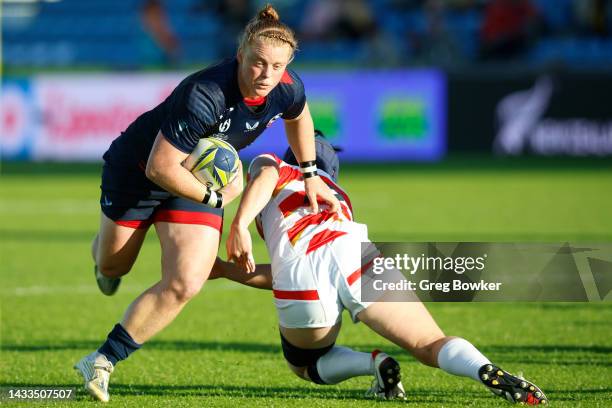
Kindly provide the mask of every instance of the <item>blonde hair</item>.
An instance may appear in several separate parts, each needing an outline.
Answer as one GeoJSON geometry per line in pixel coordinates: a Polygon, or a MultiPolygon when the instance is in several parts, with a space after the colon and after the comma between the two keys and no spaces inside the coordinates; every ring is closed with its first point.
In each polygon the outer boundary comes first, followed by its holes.
{"type": "Polygon", "coordinates": [[[281,22],[278,14],[272,5],[268,4],[258,12],[256,16],[249,21],[242,34],[239,44],[239,50],[244,50],[246,46],[250,44],[255,40],[260,39],[264,41],[268,41],[275,45],[280,46],[286,44],[290,46],[293,52],[297,49],[297,40],[293,31],[288,26],[281,22]]]}

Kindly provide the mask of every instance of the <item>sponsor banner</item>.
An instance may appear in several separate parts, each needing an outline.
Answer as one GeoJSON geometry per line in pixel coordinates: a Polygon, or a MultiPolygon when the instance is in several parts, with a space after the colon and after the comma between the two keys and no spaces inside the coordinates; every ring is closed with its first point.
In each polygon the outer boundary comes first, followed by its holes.
{"type": "Polygon", "coordinates": [[[443,302],[548,301],[585,302],[590,301],[612,301],[612,244],[531,243],[527,244],[507,243],[371,243],[362,243],[361,254],[361,301],[439,301],[443,302]]]}
{"type": "Polygon", "coordinates": [[[77,159],[84,160],[99,160],[113,140],[135,119],[142,113],[153,108],[167,97],[182,78],[175,75],[112,75],[96,77],[84,76],[66,76],[40,77],[34,79],[34,105],[39,107],[42,117],[39,138],[32,148],[31,157],[36,160],[42,159],[65,160],[77,159]]]}
{"type": "Polygon", "coordinates": [[[182,77],[175,74],[133,75],[43,75],[20,81],[4,81],[1,96],[2,108],[2,137],[0,144],[3,158],[46,160],[99,160],[110,144],[138,115],[154,107],[164,99],[180,81],[182,77]]]}
{"type": "Polygon", "coordinates": [[[25,80],[2,81],[2,92],[0,92],[0,157],[7,157],[21,159],[25,159],[29,158],[31,147],[37,135],[36,123],[38,122],[38,116],[32,102],[33,98],[31,92],[30,85],[30,81],[25,80]]]}
{"type": "Polygon", "coordinates": [[[500,155],[585,156],[612,156],[612,75],[576,74],[565,73],[554,75],[508,75],[452,76],[449,80],[449,149],[455,151],[493,152],[500,155]]]}
{"type": "MultiPolygon", "coordinates": [[[[23,80],[10,79],[3,81],[0,149],[3,158],[45,160],[99,160],[112,141],[140,114],[154,107],[168,95],[185,75],[177,73],[165,74],[51,75],[42,75],[23,80]]],[[[309,106],[317,127],[324,131],[334,143],[344,148],[343,159],[365,161],[400,160],[437,160],[445,153],[445,79],[438,71],[400,71],[384,73],[365,72],[306,73],[302,77],[305,84],[309,106]]],[[[270,151],[282,154],[287,146],[283,123],[271,123],[269,129],[240,155],[246,158],[270,151]]]]}
{"type": "MultiPolygon", "coordinates": [[[[330,73],[326,72],[300,74],[306,89],[307,99],[316,127],[322,130],[333,143],[343,148],[341,159],[349,161],[376,161],[437,160],[442,158],[446,150],[446,88],[444,75],[438,71],[428,70],[408,71],[363,71],[330,73]]],[[[267,131],[244,153],[248,157],[260,152],[271,151],[282,154],[287,146],[282,123],[276,123],[267,131]]]]}

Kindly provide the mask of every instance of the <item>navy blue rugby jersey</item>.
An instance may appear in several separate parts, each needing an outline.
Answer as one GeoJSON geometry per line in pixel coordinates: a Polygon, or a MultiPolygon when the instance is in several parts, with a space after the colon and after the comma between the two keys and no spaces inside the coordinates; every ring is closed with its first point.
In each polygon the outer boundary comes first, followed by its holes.
{"type": "Polygon", "coordinates": [[[280,82],[267,96],[263,105],[255,109],[246,104],[240,92],[237,79],[238,62],[235,58],[226,60],[197,72],[184,79],[165,100],[153,109],[140,115],[111,145],[103,157],[108,166],[131,173],[137,170],[144,175],[144,168],[156,137],[160,130],[169,142],[184,153],[191,153],[201,137],[217,137],[227,141],[239,151],[249,145],[268,127],[278,118],[293,119],[299,116],[303,109],[306,101],[303,84],[297,74],[288,68],[280,82]]]}

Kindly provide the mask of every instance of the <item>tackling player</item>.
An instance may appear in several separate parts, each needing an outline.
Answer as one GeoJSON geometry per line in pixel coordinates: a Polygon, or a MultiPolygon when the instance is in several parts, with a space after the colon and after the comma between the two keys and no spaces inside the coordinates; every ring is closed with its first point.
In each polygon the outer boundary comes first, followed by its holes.
{"type": "MultiPolygon", "coordinates": [[[[154,225],[161,245],[162,257],[161,279],[132,302],[120,323],[116,324],[100,348],[80,360],[75,367],[84,378],[87,391],[98,400],[109,401],[108,379],[118,361],[123,360],[171,322],[190,299],[199,292],[207,278],[218,251],[224,206],[240,194],[242,187],[242,171],[229,185],[217,192],[207,189],[181,164],[203,137],[216,137],[228,141],[237,151],[247,146],[278,118],[284,119],[288,142],[300,161],[307,162],[315,158],[312,120],[306,101],[303,84],[297,74],[287,68],[298,44],[291,29],[281,22],[275,10],[269,4],[251,20],[245,29],[238,49],[237,56],[195,73],[182,81],[165,101],[136,119],[111,145],[105,154],[101,188],[101,218],[99,232],[92,245],[96,279],[100,290],[107,295],[115,294],[122,276],[129,272],[136,259],[150,225],[154,225]]],[[[317,196],[336,209],[340,203],[318,176],[308,179],[305,188],[316,210],[317,196]]]]}
{"type": "MultiPolygon", "coordinates": [[[[316,136],[316,163],[298,166],[292,151],[287,151],[284,161],[273,155],[261,155],[254,159],[249,168],[249,180],[232,224],[227,243],[228,258],[242,267],[246,274],[231,264],[218,260],[215,273],[252,286],[272,289],[278,314],[283,352],[291,370],[302,378],[320,384],[334,384],[355,376],[372,374],[376,379],[370,392],[385,398],[403,398],[404,394],[399,375],[399,363],[381,352],[363,353],[335,345],[340,326],[342,309],[347,309],[355,322],[361,321],[374,331],[408,351],[424,364],[441,369],[452,374],[471,378],[486,386],[494,393],[512,402],[534,405],[548,403],[541,390],[531,382],[510,374],[492,363],[466,339],[445,336],[422,303],[407,293],[405,302],[361,302],[359,281],[366,266],[361,264],[361,242],[368,242],[367,227],[353,221],[351,204],[347,195],[336,183],[339,167],[338,159],[333,147],[324,139],[316,136]],[[335,214],[324,204],[321,212],[309,212],[303,182],[317,172],[341,199],[341,211],[335,214]],[[265,242],[271,261],[271,269],[265,268],[254,276],[249,275],[256,271],[248,225],[254,220],[265,242]]],[[[369,259],[379,255],[374,250],[369,259]]]]}

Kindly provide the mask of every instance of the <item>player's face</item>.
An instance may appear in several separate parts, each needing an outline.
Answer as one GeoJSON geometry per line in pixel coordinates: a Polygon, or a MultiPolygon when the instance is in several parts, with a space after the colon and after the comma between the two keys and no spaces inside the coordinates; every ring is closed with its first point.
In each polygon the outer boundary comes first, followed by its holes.
{"type": "Polygon", "coordinates": [[[279,83],[286,68],[292,57],[292,49],[288,44],[276,45],[257,40],[238,53],[239,69],[239,78],[240,88],[244,97],[265,97],[279,83]]]}

